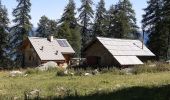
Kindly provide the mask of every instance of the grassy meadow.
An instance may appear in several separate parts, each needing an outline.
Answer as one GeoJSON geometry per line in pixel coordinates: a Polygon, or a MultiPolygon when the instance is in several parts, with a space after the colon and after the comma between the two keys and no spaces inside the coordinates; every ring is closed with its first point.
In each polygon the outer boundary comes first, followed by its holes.
{"type": "Polygon", "coordinates": [[[25,98],[26,99],[26,95],[31,91],[36,90],[34,89],[39,90],[39,93],[36,99],[48,100],[48,99],[75,100],[75,99],[86,100],[169,100],[170,98],[170,73],[169,71],[159,72],[149,72],[151,73],[146,72],[138,74],[128,74],[130,75],[122,74],[114,74],[116,73],[111,71],[96,75],[88,76],[70,76],[72,75],[66,76],[57,76],[55,70],[49,70],[51,71],[41,72],[32,72],[34,73],[29,72],[27,76],[23,76],[11,77],[9,75],[9,71],[1,71],[0,74],[0,100],[21,100],[25,98]]]}

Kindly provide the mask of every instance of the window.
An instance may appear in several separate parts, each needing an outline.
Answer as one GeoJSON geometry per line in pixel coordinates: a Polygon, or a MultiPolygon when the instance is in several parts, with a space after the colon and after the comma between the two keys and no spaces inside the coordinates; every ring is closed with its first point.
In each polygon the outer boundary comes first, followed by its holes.
{"type": "Polygon", "coordinates": [[[29,57],[29,61],[31,61],[32,57],[30,55],[29,57]]]}
{"type": "Polygon", "coordinates": [[[57,40],[57,41],[61,47],[69,47],[69,46],[66,40],[57,40]]]}

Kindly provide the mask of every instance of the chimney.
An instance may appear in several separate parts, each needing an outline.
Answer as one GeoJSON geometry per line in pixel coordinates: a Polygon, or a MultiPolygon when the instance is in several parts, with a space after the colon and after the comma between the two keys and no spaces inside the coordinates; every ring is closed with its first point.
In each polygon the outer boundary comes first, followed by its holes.
{"type": "Polygon", "coordinates": [[[144,42],[145,34],[145,30],[143,28],[143,32],[142,41],[142,49],[144,49],[144,42]]]}
{"type": "Polygon", "coordinates": [[[54,38],[51,34],[47,39],[51,42],[55,39],[54,38]]]}

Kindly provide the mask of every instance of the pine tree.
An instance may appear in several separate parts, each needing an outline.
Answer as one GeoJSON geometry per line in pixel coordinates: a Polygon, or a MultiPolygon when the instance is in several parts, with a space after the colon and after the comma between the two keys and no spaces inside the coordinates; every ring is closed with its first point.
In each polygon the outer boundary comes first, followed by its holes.
{"type": "Polygon", "coordinates": [[[156,54],[158,60],[166,59],[167,51],[167,45],[168,47],[167,38],[168,36],[166,32],[165,33],[166,29],[163,27],[164,25],[163,21],[164,19],[162,15],[162,12],[163,4],[162,0],[150,0],[147,2],[148,4],[147,8],[144,9],[145,13],[143,16],[143,21],[142,19],[143,27],[149,35],[149,38],[148,45],[151,51],[155,54],[156,54]]]}
{"type": "Polygon", "coordinates": [[[20,49],[21,46],[23,41],[25,40],[28,35],[29,37],[29,34],[32,29],[32,25],[30,21],[31,17],[29,14],[31,9],[30,10],[31,5],[30,0],[17,0],[18,4],[16,8],[14,9],[12,13],[15,18],[13,21],[15,24],[11,29],[11,44],[12,48],[11,53],[13,57],[16,64],[16,65],[20,66],[22,64],[23,67],[25,65],[23,65],[24,63],[24,59],[23,55],[24,56],[19,49],[20,49]]]}
{"type": "Polygon", "coordinates": [[[76,7],[75,6],[74,0],[69,0],[69,2],[67,6],[65,7],[64,12],[61,19],[59,20],[59,24],[61,24],[58,28],[58,34],[60,38],[66,38],[72,46],[74,50],[75,50],[77,54],[76,56],[78,56],[80,51],[80,38],[79,27],[77,23],[77,21],[75,17],[76,13],[75,12],[76,7]]]}
{"type": "Polygon", "coordinates": [[[55,20],[51,20],[47,17],[46,16],[42,16],[40,20],[39,19],[38,27],[36,31],[36,36],[39,37],[44,37],[45,38],[51,35],[58,36],[57,33],[57,22],[55,20]]]}
{"type": "Polygon", "coordinates": [[[119,24],[116,17],[116,11],[117,13],[115,5],[111,5],[111,6],[107,12],[105,20],[106,19],[107,19],[106,22],[106,36],[109,37],[119,37],[115,35],[120,35],[116,32],[120,32],[119,31],[121,27],[115,27],[120,25],[117,24],[119,24]]]}
{"type": "Polygon", "coordinates": [[[166,54],[167,52],[166,60],[169,60],[170,58],[170,1],[168,0],[162,0],[163,7],[162,8],[162,12],[161,10],[162,14],[163,15],[161,15],[163,19],[163,27],[162,27],[164,30],[164,35],[166,32],[167,36],[167,50],[166,54]]]}
{"type": "Polygon", "coordinates": [[[114,29],[117,29],[118,27],[118,29],[115,34],[116,38],[134,38],[135,34],[137,34],[137,30],[138,28],[136,24],[135,12],[134,11],[132,7],[132,5],[129,0],[120,0],[116,6],[115,7],[116,11],[115,14],[116,18],[115,16],[116,20],[115,26],[116,28],[114,29]]]}
{"type": "Polygon", "coordinates": [[[39,19],[38,27],[36,31],[36,36],[39,37],[47,37],[48,36],[48,32],[47,31],[49,19],[45,16],[42,16],[40,20],[39,19]]]}
{"type": "Polygon", "coordinates": [[[77,23],[77,21],[75,17],[76,13],[75,12],[76,7],[74,1],[75,0],[69,0],[69,2],[67,6],[65,7],[64,12],[61,19],[60,18],[59,23],[67,22],[68,23],[70,28],[72,28],[76,27],[77,23]]]}
{"type": "Polygon", "coordinates": [[[8,34],[7,30],[9,21],[8,16],[8,15],[6,7],[1,4],[1,0],[0,3],[0,68],[2,66],[6,66],[8,62],[7,63],[8,57],[8,55],[6,49],[7,51],[8,41],[8,34]]]}
{"type": "Polygon", "coordinates": [[[83,58],[83,51],[82,51],[86,43],[90,41],[90,38],[92,35],[89,29],[89,27],[92,27],[89,25],[93,24],[91,23],[91,19],[93,18],[94,13],[92,8],[92,4],[93,4],[92,0],[81,0],[82,5],[81,6],[78,10],[80,14],[79,17],[79,18],[81,25],[79,26],[83,27],[81,29],[81,55],[83,58]]]}
{"type": "Polygon", "coordinates": [[[106,19],[105,19],[106,17],[106,13],[105,4],[104,0],[100,0],[100,2],[98,3],[96,11],[97,11],[95,15],[95,19],[93,28],[94,28],[93,34],[95,35],[93,36],[106,36],[106,30],[105,32],[106,27],[105,23],[106,25],[106,19]]]}
{"type": "Polygon", "coordinates": [[[58,35],[57,32],[57,22],[54,20],[49,20],[47,24],[47,31],[48,37],[50,35],[57,36],[58,35]]]}

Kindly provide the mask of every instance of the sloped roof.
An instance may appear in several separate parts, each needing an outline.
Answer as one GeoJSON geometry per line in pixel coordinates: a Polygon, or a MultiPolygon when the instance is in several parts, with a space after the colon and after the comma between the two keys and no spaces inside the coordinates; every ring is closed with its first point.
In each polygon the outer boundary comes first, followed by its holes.
{"type": "Polygon", "coordinates": [[[142,42],[138,40],[119,39],[112,38],[98,37],[97,38],[97,39],[90,42],[88,46],[84,49],[87,50],[88,48],[88,47],[92,46],[92,45],[95,41],[99,41],[110,54],[118,61],[120,65],[139,65],[144,63],[137,57],[142,56],[156,56],[144,45],[142,43],[142,42]],[[143,47],[142,49],[142,44],[144,46],[143,47]]]}
{"type": "Polygon", "coordinates": [[[143,46],[143,50],[142,47],[142,42],[138,40],[134,40],[120,39],[109,38],[97,37],[97,38],[110,53],[114,56],[155,56],[144,44],[143,46]]]}
{"type": "Polygon", "coordinates": [[[65,54],[74,54],[75,52],[71,46],[66,39],[55,39],[52,41],[47,40],[47,38],[33,37],[28,37],[29,40],[33,47],[37,53],[41,60],[45,60],[46,61],[51,60],[55,61],[56,60],[65,60],[64,56],[62,55],[65,54]],[[59,46],[61,45],[58,42],[58,40],[62,40],[66,41],[66,42],[68,46],[66,47],[59,46]]]}
{"type": "Polygon", "coordinates": [[[140,65],[144,63],[140,60],[140,59],[135,56],[114,56],[115,59],[122,65],[140,65]]]}

